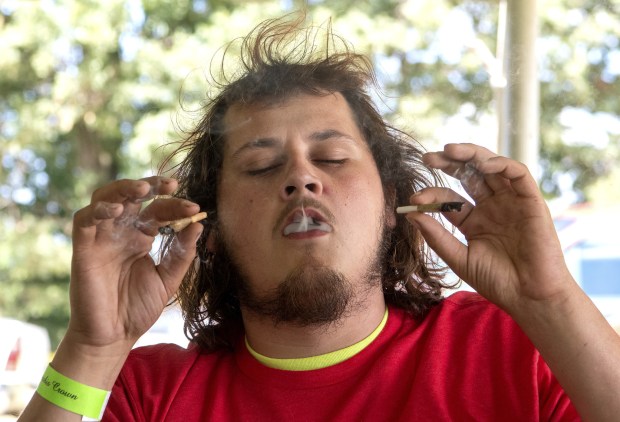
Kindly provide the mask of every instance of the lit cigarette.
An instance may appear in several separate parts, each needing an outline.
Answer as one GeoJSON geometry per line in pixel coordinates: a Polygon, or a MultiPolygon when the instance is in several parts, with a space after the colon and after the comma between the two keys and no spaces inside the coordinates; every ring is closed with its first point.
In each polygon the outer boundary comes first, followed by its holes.
{"type": "Polygon", "coordinates": [[[207,218],[207,212],[201,212],[193,216],[177,220],[170,222],[165,226],[159,228],[159,233],[166,235],[176,233],[182,230],[192,223],[198,222],[203,220],[207,218]]]}
{"type": "Polygon", "coordinates": [[[444,202],[442,203],[437,203],[425,204],[409,206],[402,206],[397,208],[396,211],[399,214],[403,214],[411,212],[456,212],[460,211],[464,202],[444,202]]]}

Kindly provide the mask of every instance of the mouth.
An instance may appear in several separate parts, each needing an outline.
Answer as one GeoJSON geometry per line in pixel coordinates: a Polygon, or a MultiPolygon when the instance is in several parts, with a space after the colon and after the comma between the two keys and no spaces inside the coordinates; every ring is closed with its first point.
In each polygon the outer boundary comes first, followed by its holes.
{"type": "Polygon", "coordinates": [[[332,228],[318,212],[313,210],[304,210],[303,208],[294,212],[288,220],[283,230],[283,235],[287,236],[291,234],[302,233],[313,231],[318,231],[328,233],[332,231],[332,228]]]}

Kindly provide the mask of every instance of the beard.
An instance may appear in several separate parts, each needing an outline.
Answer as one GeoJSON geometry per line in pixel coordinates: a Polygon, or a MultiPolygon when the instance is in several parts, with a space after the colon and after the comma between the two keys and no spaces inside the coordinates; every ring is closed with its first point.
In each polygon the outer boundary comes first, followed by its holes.
{"type": "Polygon", "coordinates": [[[302,327],[327,325],[339,320],[350,312],[363,306],[364,300],[372,289],[380,287],[385,259],[389,246],[391,234],[385,224],[381,224],[380,242],[362,274],[362,281],[356,286],[344,274],[322,264],[312,257],[311,251],[307,252],[305,260],[282,280],[276,283],[277,287],[268,292],[259,295],[254,289],[239,260],[230,249],[230,242],[220,235],[216,236],[217,262],[226,263],[228,279],[232,282],[241,307],[260,317],[271,319],[275,325],[286,323],[302,327]]]}
{"type": "Polygon", "coordinates": [[[322,325],[330,323],[339,319],[345,314],[351,303],[355,293],[352,285],[344,275],[328,267],[322,267],[312,263],[305,263],[292,271],[269,294],[258,296],[244,278],[238,290],[241,305],[249,311],[262,317],[270,318],[275,324],[288,323],[299,326],[322,325]]]}

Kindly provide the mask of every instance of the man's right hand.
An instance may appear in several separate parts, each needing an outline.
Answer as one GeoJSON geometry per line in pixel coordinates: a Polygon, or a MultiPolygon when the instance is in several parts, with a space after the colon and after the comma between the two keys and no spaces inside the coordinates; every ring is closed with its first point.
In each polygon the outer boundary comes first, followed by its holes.
{"type": "MultiPolygon", "coordinates": [[[[52,366],[63,375],[81,383],[110,391],[128,354],[138,338],[150,328],[174,295],[196,254],[196,241],[202,230],[202,224],[192,224],[174,236],[168,252],[157,264],[149,254],[159,228],[170,221],[192,216],[200,211],[198,205],[180,198],[155,199],[143,209],[143,203],[159,195],[171,195],[177,188],[177,180],[160,177],[150,177],[139,180],[119,180],[104,186],[94,192],[89,205],[75,213],[73,224],[73,254],[70,285],[71,317],[67,332],[52,361],[52,366]]],[[[36,394],[19,420],[40,420],[39,416],[45,415],[46,420],[79,420],[78,416],[58,407],[36,394]]]]}
{"type": "Polygon", "coordinates": [[[179,198],[156,199],[142,210],[142,203],[158,195],[170,195],[177,187],[176,180],[159,177],[151,177],[139,180],[121,180],[110,183],[94,192],[90,204],[75,214],[73,225],[73,255],[70,293],[71,297],[71,319],[65,341],[70,341],[75,346],[104,349],[108,348],[116,353],[128,352],[139,337],[151,327],[175,293],[195,254],[196,240],[202,230],[201,224],[193,224],[175,236],[168,253],[157,266],[150,254],[153,242],[159,228],[169,221],[191,216],[199,212],[199,205],[179,198]]]}

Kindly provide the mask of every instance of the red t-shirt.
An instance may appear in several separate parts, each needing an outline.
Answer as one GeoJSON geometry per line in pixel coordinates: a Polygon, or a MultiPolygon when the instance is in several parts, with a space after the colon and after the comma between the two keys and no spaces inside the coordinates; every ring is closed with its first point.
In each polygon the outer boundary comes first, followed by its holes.
{"type": "Polygon", "coordinates": [[[202,353],[196,346],[185,349],[172,345],[149,346],[132,351],[115,385],[103,421],[110,421],[356,421],[567,421],[580,420],[574,408],[535,348],[510,317],[497,307],[475,294],[457,293],[447,298],[434,308],[422,322],[416,321],[400,309],[390,308],[386,326],[375,340],[357,355],[339,364],[323,369],[297,372],[274,369],[264,366],[249,354],[241,339],[235,352],[202,353]]]}

